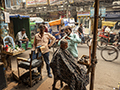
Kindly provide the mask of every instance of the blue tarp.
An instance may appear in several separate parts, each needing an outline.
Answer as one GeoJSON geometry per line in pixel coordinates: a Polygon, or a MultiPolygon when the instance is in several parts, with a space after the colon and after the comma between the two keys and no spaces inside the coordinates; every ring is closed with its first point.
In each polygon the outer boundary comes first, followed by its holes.
{"type": "Polygon", "coordinates": [[[30,18],[30,16],[24,16],[17,14],[19,15],[8,16],[11,18],[19,18],[17,17],[22,18],[30,18]]]}

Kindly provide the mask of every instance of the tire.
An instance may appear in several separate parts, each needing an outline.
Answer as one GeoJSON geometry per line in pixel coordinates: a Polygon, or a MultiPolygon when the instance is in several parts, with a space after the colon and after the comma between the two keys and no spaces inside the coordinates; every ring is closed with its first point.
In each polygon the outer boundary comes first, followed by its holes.
{"type": "Polygon", "coordinates": [[[97,41],[97,45],[98,49],[102,49],[104,47],[108,45],[108,43],[105,39],[101,38],[97,41]]]}
{"type": "Polygon", "coordinates": [[[115,47],[111,46],[107,46],[103,48],[102,47],[101,53],[101,57],[106,61],[111,62],[118,58],[119,53],[118,52],[118,51],[115,47]]]}
{"type": "Polygon", "coordinates": [[[120,45],[118,45],[117,48],[120,52],[120,45]]]}
{"type": "Polygon", "coordinates": [[[87,41],[87,45],[89,48],[89,44],[91,39],[88,39],[87,41]]]}

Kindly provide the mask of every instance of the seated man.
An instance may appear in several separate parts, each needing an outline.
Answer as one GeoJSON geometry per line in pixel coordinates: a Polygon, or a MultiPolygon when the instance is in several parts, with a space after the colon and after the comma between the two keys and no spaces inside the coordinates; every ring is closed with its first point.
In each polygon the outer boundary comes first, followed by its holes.
{"type": "Polygon", "coordinates": [[[89,82],[89,75],[86,74],[87,72],[86,66],[85,68],[84,65],[81,65],[77,63],[77,59],[75,59],[73,55],[69,53],[68,49],[67,51],[68,44],[67,40],[63,39],[62,39],[60,43],[60,48],[57,49],[53,55],[52,61],[51,61],[50,65],[52,69],[54,76],[54,80],[56,77],[68,84],[70,88],[70,90],[86,90],[86,87],[89,82]]]}
{"type": "Polygon", "coordinates": [[[26,42],[26,49],[29,49],[28,46],[29,39],[28,39],[24,28],[23,27],[21,31],[17,33],[16,40],[18,43],[20,48],[22,48],[22,43],[26,42]]]}

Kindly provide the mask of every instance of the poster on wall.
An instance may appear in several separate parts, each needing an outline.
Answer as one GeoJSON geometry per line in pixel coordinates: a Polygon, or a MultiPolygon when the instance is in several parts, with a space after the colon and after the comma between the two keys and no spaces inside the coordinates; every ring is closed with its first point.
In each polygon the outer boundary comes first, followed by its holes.
{"type": "Polygon", "coordinates": [[[64,4],[62,3],[66,0],[49,0],[51,6],[52,5],[55,5],[64,4]]]}
{"type": "Polygon", "coordinates": [[[47,5],[47,3],[48,5],[47,0],[26,0],[26,7],[34,7],[42,5],[47,5]]]}

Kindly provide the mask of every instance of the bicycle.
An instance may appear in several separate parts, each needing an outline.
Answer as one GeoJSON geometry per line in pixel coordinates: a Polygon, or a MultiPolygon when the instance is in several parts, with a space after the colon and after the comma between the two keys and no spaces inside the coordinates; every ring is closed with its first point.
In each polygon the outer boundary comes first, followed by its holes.
{"type": "Polygon", "coordinates": [[[117,59],[119,54],[118,50],[120,50],[119,48],[120,46],[120,42],[117,47],[117,48],[114,46],[107,46],[103,48],[102,47],[101,53],[101,57],[106,61],[111,62],[117,59]]]}
{"type": "Polygon", "coordinates": [[[117,40],[118,42],[119,33],[117,34],[112,33],[114,34],[107,33],[109,34],[107,35],[104,34],[107,32],[102,32],[104,33],[99,35],[98,44],[99,48],[101,49],[105,46],[109,45],[113,45],[113,42],[114,44],[117,40]]]}

